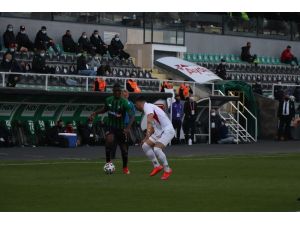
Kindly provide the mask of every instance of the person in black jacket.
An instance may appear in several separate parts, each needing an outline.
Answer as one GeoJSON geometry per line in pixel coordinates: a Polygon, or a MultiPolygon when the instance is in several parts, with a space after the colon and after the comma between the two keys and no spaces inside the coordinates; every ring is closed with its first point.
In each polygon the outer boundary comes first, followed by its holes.
{"type": "Polygon", "coordinates": [[[292,120],[294,120],[295,114],[295,106],[293,101],[291,101],[289,95],[286,94],[284,97],[284,100],[279,102],[279,105],[277,115],[279,119],[278,138],[278,140],[286,140],[291,139],[290,125],[292,120]]]}
{"type": "Polygon", "coordinates": [[[92,121],[89,117],[86,123],[87,124],[81,124],[78,129],[78,132],[82,139],[82,145],[93,145],[95,144],[96,132],[95,126],[93,124],[93,119],[92,121]]]}
{"type": "Polygon", "coordinates": [[[90,38],[90,41],[94,48],[96,52],[97,53],[103,56],[103,55],[107,53],[108,47],[104,42],[100,36],[98,30],[94,30],[94,31],[90,38]]]}
{"type": "Polygon", "coordinates": [[[250,51],[251,47],[251,43],[249,42],[247,42],[246,46],[242,47],[241,58],[241,60],[249,63],[254,63],[257,57],[256,55],[251,55],[250,51]]]}
{"type": "Polygon", "coordinates": [[[8,26],[7,24],[7,28],[3,35],[4,47],[6,48],[10,48],[8,47],[12,44],[16,44],[16,39],[13,31],[13,27],[10,23],[8,26]]]}
{"type": "Polygon", "coordinates": [[[69,31],[68,29],[64,35],[63,35],[62,39],[62,43],[64,52],[77,53],[78,49],[78,45],[76,43],[73,39],[71,33],[70,29],[69,31]]]}
{"type": "Polygon", "coordinates": [[[50,146],[58,146],[63,147],[67,146],[67,142],[66,139],[63,138],[63,136],[60,136],[59,133],[64,133],[63,121],[62,120],[58,120],[55,126],[47,130],[46,133],[47,144],[50,146]]]}
{"type": "Polygon", "coordinates": [[[79,75],[94,76],[98,75],[97,74],[97,71],[94,70],[90,68],[89,67],[86,57],[86,53],[85,52],[81,54],[80,55],[77,59],[77,70],[79,75]]]}
{"type": "Polygon", "coordinates": [[[17,46],[17,50],[23,52],[33,51],[34,49],[34,45],[32,41],[29,38],[26,32],[25,27],[26,26],[20,26],[20,30],[17,35],[16,38],[17,46]]]}
{"type": "Polygon", "coordinates": [[[32,65],[32,72],[37,73],[52,73],[51,69],[47,66],[46,65],[45,51],[44,50],[40,50],[42,51],[36,53],[33,58],[32,65]]]}
{"type": "Polygon", "coordinates": [[[93,55],[95,54],[96,47],[93,47],[93,46],[87,37],[87,36],[86,32],[83,32],[81,36],[78,40],[79,49],[82,53],[83,51],[93,55]]]}
{"type": "Polygon", "coordinates": [[[121,59],[127,59],[131,56],[123,50],[124,48],[124,46],[121,41],[118,34],[116,34],[114,38],[111,41],[111,43],[109,47],[109,51],[111,56],[114,57],[119,57],[121,59]]]}
{"type": "Polygon", "coordinates": [[[259,79],[252,85],[252,90],[253,92],[258,94],[263,95],[261,83],[259,79]]]}
{"type": "MultiPolygon", "coordinates": [[[[5,54],[1,63],[0,67],[0,71],[7,72],[20,72],[20,67],[18,63],[12,56],[10,53],[5,53],[5,54]]],[[[20,76],[16,74],[9,74],[8,76],[7,85],[5,86],[10,87],[15,87],[17,83],[20,79],[20,76]]]]}
{"type": "Polygon", "coordinates": [[[193,97],[188,97],[185,102],[184,105],[184,115],[183,128],[185,136],[185,139],[187,143],[190,138],[194,141],[195,127],[197,112],[197,105],[193,97]]]}
{"type": "Polygon", "coordinates": [[[221,78],[224,80],[226,80],[226,64],[224,59],[221,59],[221,61],[219,65],[217,66],[216,70],[216,74],[221,78]]]}
{"type": "Polygon", "coordinates": [[[51,46],[55,53],[59,54],[59,52],[52,38],[50,38],[47,34],[47,28],[44,26],[43,25],[36,35],[35,41],[34,44],[36,49],[39,50],[43,50],[47,51],[51,46]]]}

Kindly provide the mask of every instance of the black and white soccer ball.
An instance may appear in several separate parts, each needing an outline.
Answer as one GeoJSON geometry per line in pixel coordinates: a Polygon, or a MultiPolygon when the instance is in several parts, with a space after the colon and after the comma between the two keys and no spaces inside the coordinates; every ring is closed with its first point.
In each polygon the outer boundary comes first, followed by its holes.
{"type": "Polygon", "coordinates": [[[105,173],[108,174],[113,174],[115,171],[115,167],[113,163],[109,162],[108,164],[107,162],[104,166],[104,168],[103,168],[105,173]]]}

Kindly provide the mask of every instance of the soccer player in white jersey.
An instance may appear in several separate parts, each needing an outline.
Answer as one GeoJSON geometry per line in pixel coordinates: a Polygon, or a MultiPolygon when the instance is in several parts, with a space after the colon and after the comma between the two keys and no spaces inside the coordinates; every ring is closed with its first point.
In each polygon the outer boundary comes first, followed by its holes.
{"type": "Polygon", "coordinates": [[[163,150],[171,141],[175,135],[175,131],[172,124],[170,120],[164,111],[156,105],[148,103],[145,100],[143,96],[137,98],[135,102],[136,104],[136,108],[140,111],[144,112],[145,116],[147,116],[147,125],[146,136],[142,142],[142,148],[144,152],[149,159],[153,164],[153,169],[149,176],[153,176],[157,174],[164,169],[164,172],[161,178],[163,180],[167,180],[172,173],[172,169],[169,167],[168,163],[167,158],[163,150]],[[161,166],[160,161],[162,164],[161,166]]]}

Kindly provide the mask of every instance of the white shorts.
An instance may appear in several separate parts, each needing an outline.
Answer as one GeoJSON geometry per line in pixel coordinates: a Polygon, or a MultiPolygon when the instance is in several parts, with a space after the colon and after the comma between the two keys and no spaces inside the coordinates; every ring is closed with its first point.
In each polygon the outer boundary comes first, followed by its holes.
{"type": "Polygon", "coordinates": [[[173,127],[169,127],[171,128],[167,128],[161,131],[157,131],[150,136],[149,139],[151,142],[155,143],[159,142],[163,144],[165,146],[167,146],[171,141],[174,137],[175,135],[175,131],[173,127]]]}

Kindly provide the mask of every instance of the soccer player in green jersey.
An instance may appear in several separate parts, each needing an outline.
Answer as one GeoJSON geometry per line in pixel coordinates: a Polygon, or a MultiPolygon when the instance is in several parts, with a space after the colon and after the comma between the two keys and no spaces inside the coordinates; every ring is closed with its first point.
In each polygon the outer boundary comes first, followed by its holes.
{"type": "Polygon", "coordinates": [[[98,111],[94,112],[91,116],[92,120],[98,114],[102,114],[106,112],[108,113],[108,117],[105,123],[106,135],[105,139],[106,159],[106,163],[111,162],[111,152],[116,145],[120,146],[123,163],[123,174],[130,174],[128,167],[128,148],[127,137],[129,133],[131,126],[134,121],[134,114],[127,99],[121,97],[121,87],[118,83],[113,86],[113,96],[108,97],[106,98],[104,107],[98,111]],[[129,123],[125,125],[126,112],[129,116],[129,123]]]}

